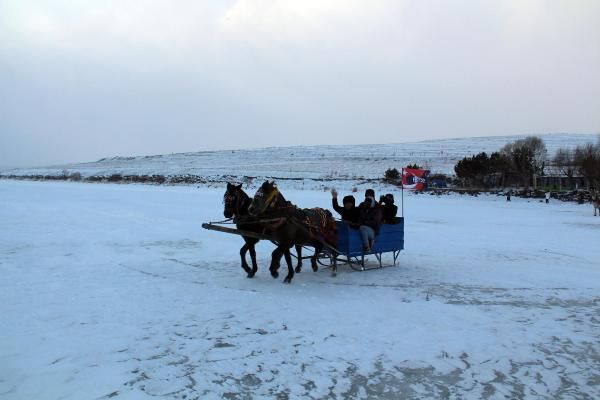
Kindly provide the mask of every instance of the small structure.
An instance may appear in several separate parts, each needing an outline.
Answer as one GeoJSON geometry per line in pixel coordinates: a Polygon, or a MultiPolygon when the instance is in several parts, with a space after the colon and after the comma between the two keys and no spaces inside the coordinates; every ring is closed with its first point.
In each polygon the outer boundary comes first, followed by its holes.
{"type": "Polygon", "coordinates": [[[534,176],[534,187],[550,187],[557,190],[575,190],[587,187],[586,186],[586,181],[584,177],[579,175],[567,176],[563,174],[549,174],[545,175],[539,176],[534,176]]]}

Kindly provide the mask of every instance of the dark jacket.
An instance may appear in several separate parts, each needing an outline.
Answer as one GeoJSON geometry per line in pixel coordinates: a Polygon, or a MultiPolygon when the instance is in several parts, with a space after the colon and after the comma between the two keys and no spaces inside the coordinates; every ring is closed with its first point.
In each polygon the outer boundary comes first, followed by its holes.
{"type": "Polygon", "coordinates": [[[367,207],[365,203],[362,203],[362,207],[360,207],[360,212],[359,225],[363,225],[371,227],[378,235],[382,221],[382,212],[381,207],[377,205],[374,207],[367,207]]]}
{"type": "Polygon", "coordinates": [[[347,196],[343,198],[343,202],[352,202],[353,206],[351,209],[347,209],[344,207],[338,204],[337,198],[332,198],[332,205],[335,211],[339,213],[342,220],[348,222],[352,225],[357,225],[360,216],[358,208],[354,206],[355,200],[353,196],[347,196]]]}
{"type": "Polygon", "coordinates": [[[395,224],[396,222],[396,217],[398,209],[397,205],[386,203],[382,206],[382,211],[383,223],[391,224],[395,224]]]}

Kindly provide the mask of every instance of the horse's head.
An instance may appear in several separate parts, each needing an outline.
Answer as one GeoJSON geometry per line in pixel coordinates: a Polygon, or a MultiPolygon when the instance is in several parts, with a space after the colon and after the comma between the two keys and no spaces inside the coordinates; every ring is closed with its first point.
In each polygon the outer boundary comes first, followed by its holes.
{"type": "Polygon", "coordinates": [[[262,214],[271,206],[276,202],[279,195],[279,192],[277,188],[274,184],[274,182],[270,182],[266,180],[257,191],[248,209],[249,214],[254,216],[262,214]]]}
{"type": "Polygon", "coordinates": [[[243,198],[242,184],[236,185],[230,184],[232,183],[227,183],[227,189],[225,193],[223,198],[224,208],[224,216],[227,218],[231,218],[235,215],[239,214],[240,210],[240,204],[243,198]]]}

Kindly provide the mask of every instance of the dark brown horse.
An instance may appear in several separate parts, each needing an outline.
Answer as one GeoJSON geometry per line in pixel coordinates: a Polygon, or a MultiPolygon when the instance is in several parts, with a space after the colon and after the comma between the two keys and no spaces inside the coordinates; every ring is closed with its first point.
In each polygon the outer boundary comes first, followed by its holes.
{"type": "MultiPolygon", "coordinates": [[[[320,208],[306,209],[300,209],[285,199],[273,182],[266,181],[257,191],[248,210],[250,214],[269,221],[265,224],[278,246],[273,252],[270,270],[271,274],[274,278],[278,277],[279,260],[284,256],[288,267],[288,275],[284,278],[284,283],[291,283],[295,271],[292,267],[290,249],[294,245],[308,245],[315,248],[314,254],[311,258],[312,269],[318,271],[317,259],[324,247],[324,242],[335,248],[337,242],[335,220],[329,211],[320,208]]],[[[334,268],[335,272],[335,254],[333,254],[334,268]]],[[[296,272],[300,272],[300,268],[296,268],[296,272]]]]}
{"type": "MultiPolygon", "coordinates": [[[[248,211],[251,201],[250,197],[243,191],[241,184],[235,185],[228,183],[226,191],[223,198],[224,208],[224,216],[227,218],[234,218],[236,222],[236,227],[240,230],[262,234],[269,234],[268,230],[262,225],[255,222],[256,218],[250,217],[248,211]]],[[[255,246],[259,239],[243,236],[245,243],[240,250],[241,261],[243,270],[247,273],[247,278],[252,278],[256,273],[258,268],[257,266],[255,246]],[[253,267],[251,269],[246,260],[246,254],[249,250],[253,267]]],[[[301,246],[297,245],[296,249],[298,257],[298,268],[301,268],[302,263],[301,250],[301,246]]]]}

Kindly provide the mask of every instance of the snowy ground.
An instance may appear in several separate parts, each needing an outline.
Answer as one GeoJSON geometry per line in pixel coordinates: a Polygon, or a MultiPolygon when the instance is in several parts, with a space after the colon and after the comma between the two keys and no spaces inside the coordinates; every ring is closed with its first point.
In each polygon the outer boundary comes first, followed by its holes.
{"type": "MultiPolygon", "coordinates": [[[[314,273],[308,267],[288,286],[270,277],[267,267],[271,244],[259,245],[260,268],[255,279],[247,279],[238,264],[239,237],[201,230],[200,222],[222,218],[221,190],[174,187],[0,181],[0,397],[4,399],[140,399],[156,397],[184,399],[205,398],[441,398],[544,398],[600,399],[600,253],[598,249],[600,217],[593,218],[591,206],[560,203],[544,204],[517,199],[507,204],[502,197],[458,197],[405,196],[406,245],[398,267],[362,272],[343,269],[333,279],[327,269],[314,273]]],[[[329,193],[313,191],[286,191],[287,198],[302,206],[329,205],[329,193]]]]}

